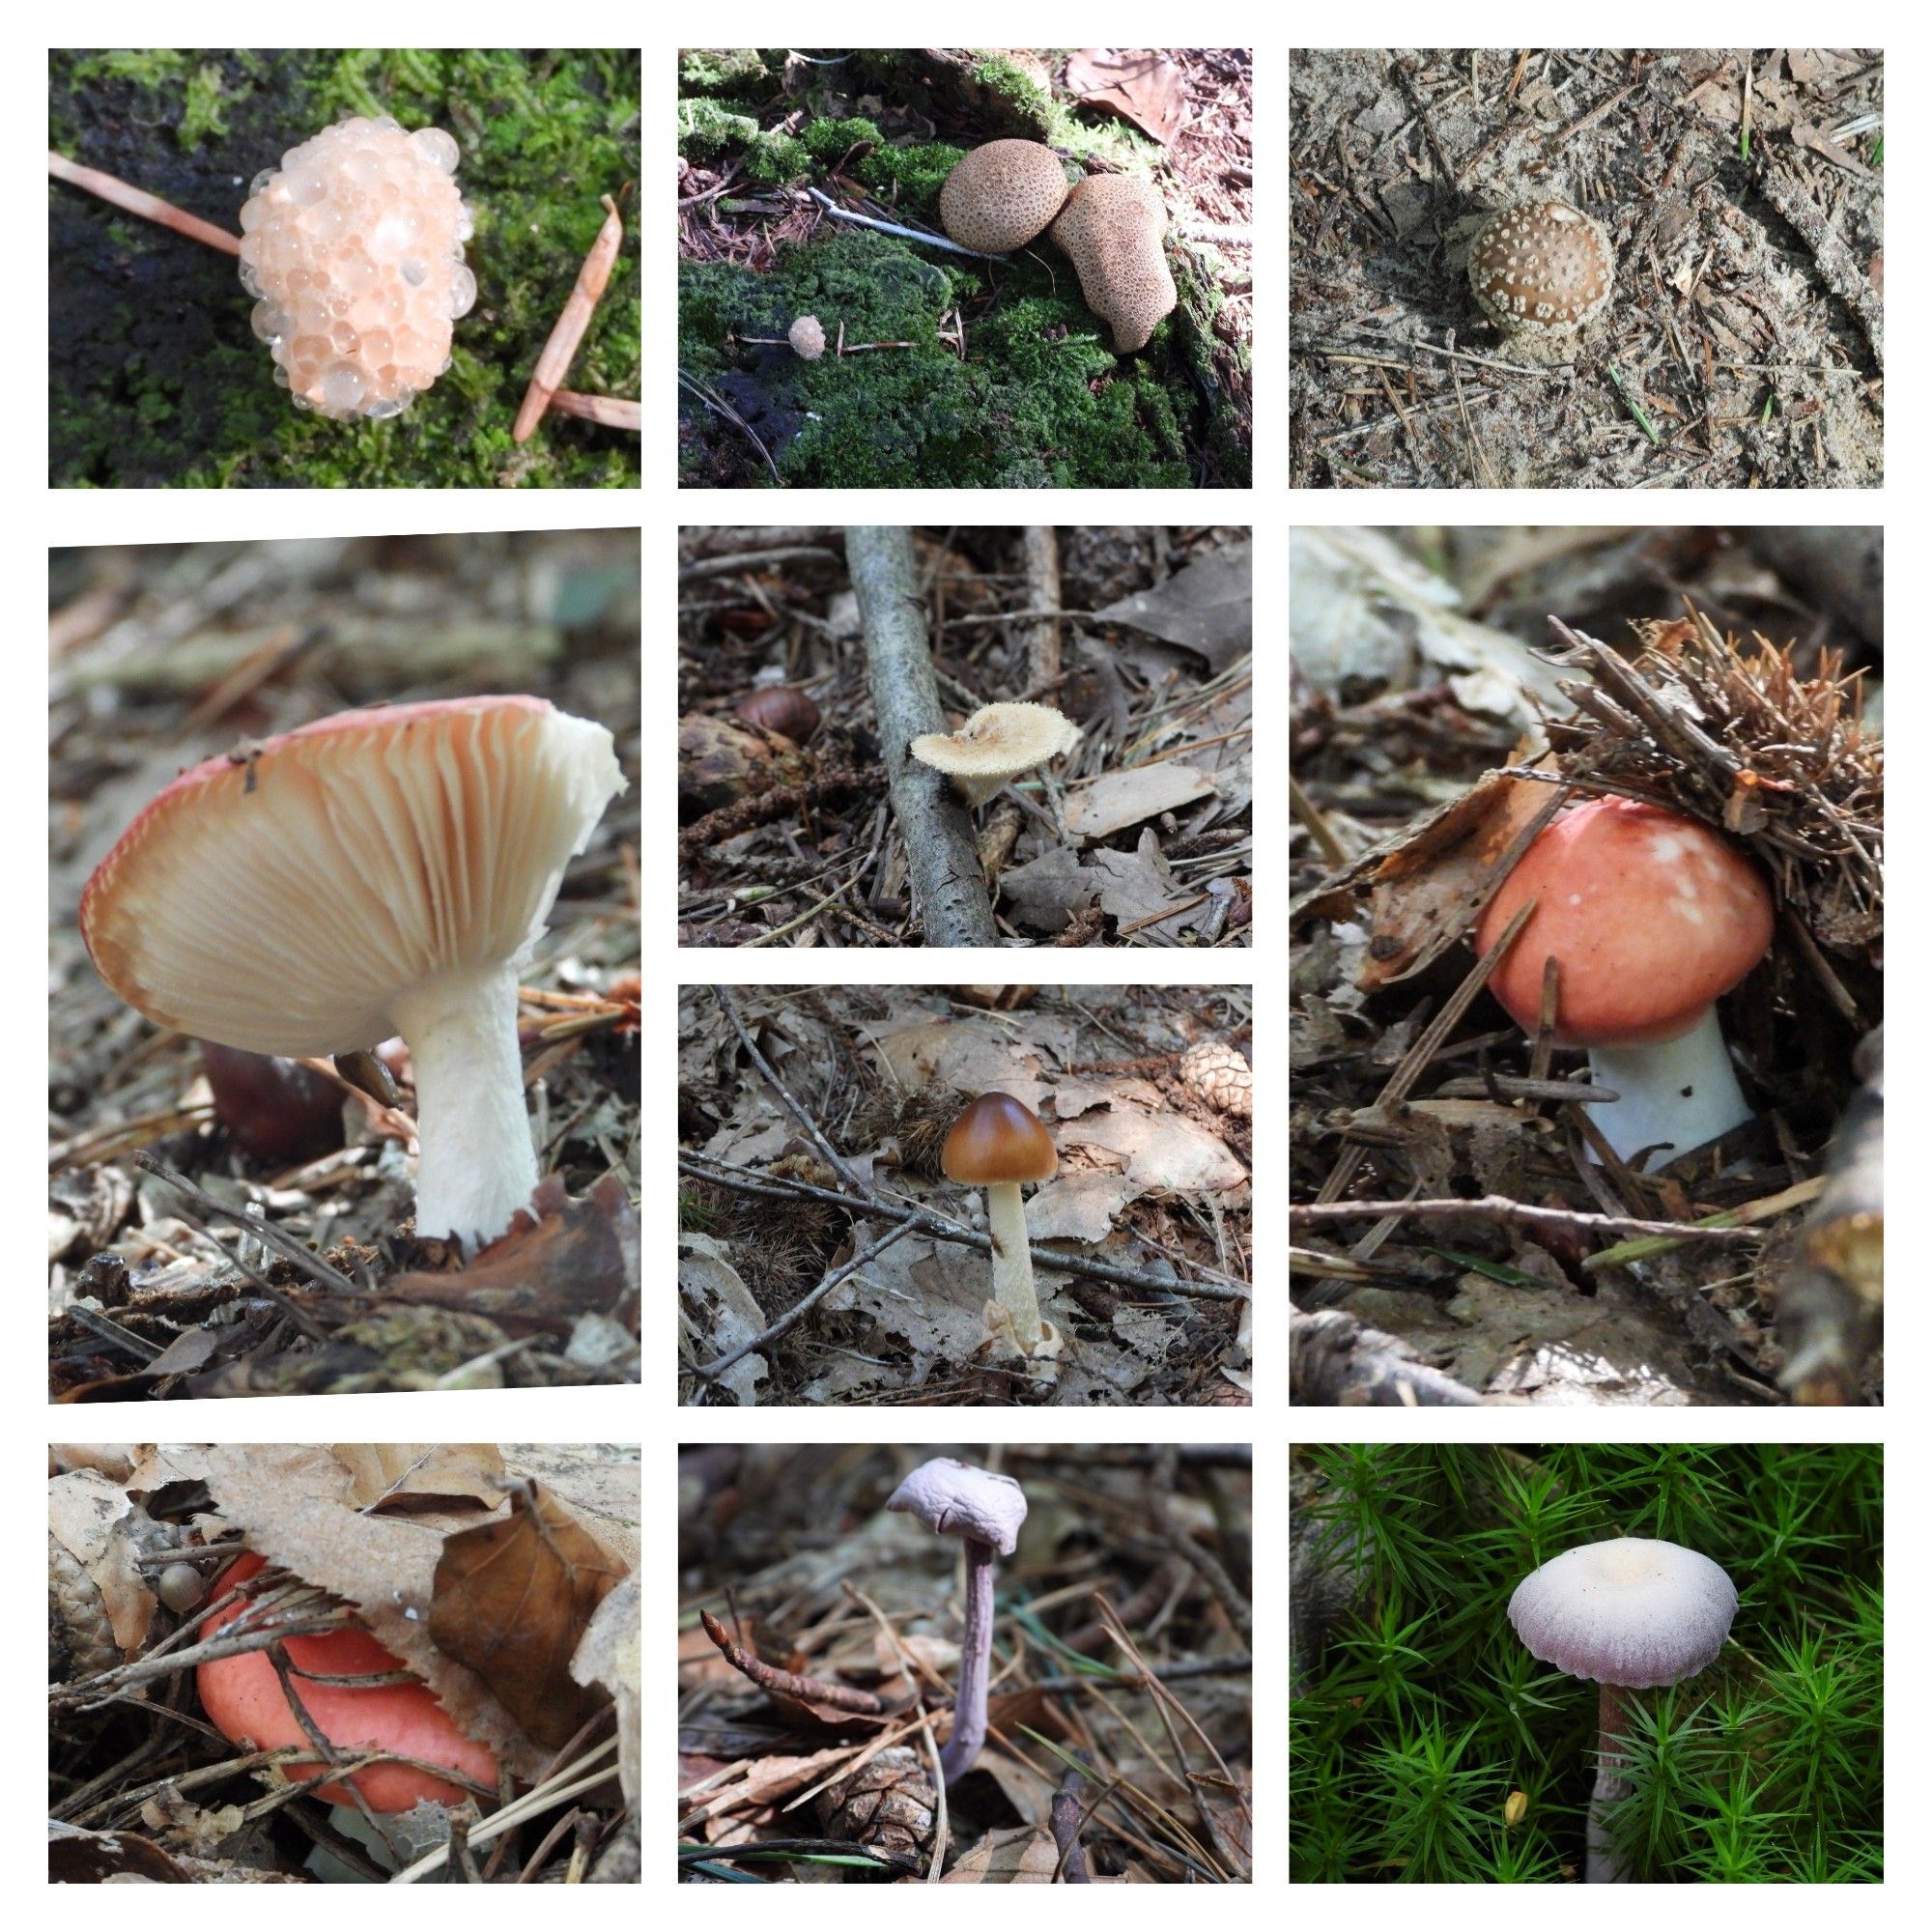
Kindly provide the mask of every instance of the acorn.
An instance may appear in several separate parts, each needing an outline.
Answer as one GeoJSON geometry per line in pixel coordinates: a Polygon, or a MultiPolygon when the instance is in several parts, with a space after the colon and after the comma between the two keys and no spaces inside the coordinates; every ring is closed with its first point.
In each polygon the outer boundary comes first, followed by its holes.
{"type": "Polygon", "coordinates": [[[741,723],[785,737],[797,744],[805,744],[820,726],[820,712],[811,698],[804,692],[788,686],[765,686],[749,693],[737,705],[735,715],[741,723]]]}

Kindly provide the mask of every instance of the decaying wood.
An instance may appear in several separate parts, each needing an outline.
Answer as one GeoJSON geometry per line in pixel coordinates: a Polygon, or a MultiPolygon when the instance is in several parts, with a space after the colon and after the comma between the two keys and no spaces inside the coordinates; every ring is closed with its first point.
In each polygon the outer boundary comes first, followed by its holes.
{"type": "Polygon", "coordinates": [[[847,561],[864,626],[869,686],[895,820],[904,842],[916,906],[926,945],[994,946],[1000,937],[983,881],[969,813],[945,778],[911,757],[908,747],[915,736],[948,731],[927,639],[923,601],[918,593],[910,527],[855,526],[846,532],[847,561]]]}

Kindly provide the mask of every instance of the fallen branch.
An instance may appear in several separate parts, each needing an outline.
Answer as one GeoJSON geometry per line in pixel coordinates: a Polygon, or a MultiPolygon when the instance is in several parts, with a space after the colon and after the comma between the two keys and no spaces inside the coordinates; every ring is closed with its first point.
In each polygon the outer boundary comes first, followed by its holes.
{"type": "Polygon", "coordinates": [[[1732,1244],[1763,1238],[1757,1230],[1730,1225],[1683,1224],[1529,1206],[1494,1195],[1469,1200],[1454,1199],[1382,1203],[1338,1202],[1292,1206],[1289,1211],[1292,1229],[1354,1219],[1411,1218],[1437,1220],[1468,1215],[1547,1229],[1622,1236],[1666,1236],[1687,1241],[1703,1240],[1732,1244]]]}
{"type": "Polygon", "coordinates": [[[862,617],[869,686],[895,822],[906,848],[908,871],[926,944],[937,946],[996,946],[999,938],[967,810],[942,775],[911,757],[908,748],[915,736],[948,731],[926,637],[923,601],[917,592],[910,526],[853,526],[846,532],[847,565],[862,617]]]}

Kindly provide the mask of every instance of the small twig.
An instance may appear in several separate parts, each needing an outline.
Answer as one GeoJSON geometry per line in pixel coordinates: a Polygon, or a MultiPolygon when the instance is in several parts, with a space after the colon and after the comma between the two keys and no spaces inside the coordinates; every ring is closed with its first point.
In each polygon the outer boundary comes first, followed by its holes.
{"type": "Polygon", "coordinates": [[[240,257],[241,238],[179,209],[162,199],[101,171],[83,166],[53,151],[48,152],[48,174],[129,213],[232,256],[240,257]]]}
{"type": "Polygon", "coordinates": [[[867,1198],[871,1194],[831,1144],[812,1116],[791,1093],[754,1040],[739,1011],[735,998],[728,988],[718,984],[712,988],[713,994],[755,1066],[817,1148],[826,1162],[853,1194],[867,1198]]]}
{"type": "MultiPolygon", "coordinates": [[[[1750,1227],[1816,1200],[1823,1191],[1826,1178],[1819,1174],[1772,1195],[1699,1220],[1694,1231],[1706,1233],[1733,1228],[1748,1232],[1750,1227]]],[[[1590,1272],[1650,1259],[1674,1250],[1687,1237],[1686,1231],[1627,1240],[1584,1258],[1579,1264],[1583,1271],[1590,1272]]]]}
{"type": "Polygon", "coordinates": [[[557,388],[550,397],[549,412],[594,422],[603,426],[634,432],[641,431],[641,403],[636,400],[588,394],[557,388]]]}
{"type": "Polygon", "coordinates": [[[706,1381],[713,1380],[753,1351],[781,1338],[841,1282],[874,1260],[876,1256],[914,1231],[936,1232],[921,1217],[912,1217],[892,1228],[825,1277],[818,1285],[762,1332],[708,1363],[693,1365],[693,1373],[706,1381]]]}
{"type": "Polygon", "coordinates": [[[623,225],[613,200],[607,194],[600,199],[608,214],[581,268],[573,289],[536,362],[526,392],[513,426],[513,440],[520,444],[527,440],[538,426],[556,389],[561,385],[611,276],[623,239],[623,225]]]}
{"type": "Polygon", "coordinates": [[[136,1153],[133,1164],[169,1183],[202,1215],[240,1226],[319,1283],[344,1293],[360,1294],[366,1293],[294,1237],[263,1217],[259,1218],[210,1197],[150,1153],[136,1153]]]}
{"type": "MultiPolygon", "coordinates": [[[[1505,1197],[1492,1195],[1469,1200],[1443,1199],[1392,1203],[1321,1203],[1290,1206],[1291,1227],[1317,1225],[1361,1218],[1404,1218],[1443,1219],[1465,1215],[1514,1222],[1526,1226],[1609,1235],[1668,1236],[1678,1239],[1739,1243],[1763,1238],[1757,1230],[1731,1225],[1685,1224],[1527,1206],[1505,1197]]],[[[1735,1214],[1713,1219],[1736,1222],[1735,1214]]]]}
{"type": "Polygon", "coordinates": [[[1086,1780],[1081,1770],[1067,1766],[1050,1806],[1050,1825],[1059,1853],[1055,1876],[1061,1883],[1092,1883],[1079,1834],[1087,1814],[1080,1799],[1086,1780]]]}
{"type": "Polygon", "coordinates": [[[813,1702],[866,1716],[891,1715],[887,1703],[873,1693],[835,1682],[797,1674],[764,1662],[733,1640],[720,1620],[708,1610],[700,1610],[700,1621],[705,1634],[730,1664],[761,1689],[796,1700],[813,1702]]]}
{"type": "Polygon", "coordinates": [[[911,228],[844,209],[819,190],[808,185],[805,190],[834,218],[976,259],[1003,263],[1010,259],[1007,256],[969,248],[944,236],[911,228]]]}

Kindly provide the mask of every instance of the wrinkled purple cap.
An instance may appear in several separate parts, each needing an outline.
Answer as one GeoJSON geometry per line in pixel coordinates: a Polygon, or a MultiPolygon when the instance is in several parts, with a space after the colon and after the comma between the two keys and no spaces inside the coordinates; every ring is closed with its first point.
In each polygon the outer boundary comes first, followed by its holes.
{"type": "Polygon", "coordinates": [[[886,1509],[916,1515],[931,1532],[970,1538],[988,1544],[1001,1555],[1011,1554],[1028,1508],[1021,1486],[1014,1480],[944,1456],[927,1461],[908,1475],[887,1501],[886,1509]]]}
{"type": "Polygon", "coordinates": [[[1507,1611],[1518,1635],[1536,1658],[1577,1677],[1632,1689],[1655,1688],[1694,1675],[1716,1660],[1726,1638],[1738,1605],[1736,1588],[1720,1566],[1699,1553],[1662,1540],[1621,1537],[1568,1549],[1532,1573],[1515,1590],[1507,1611]]]}

